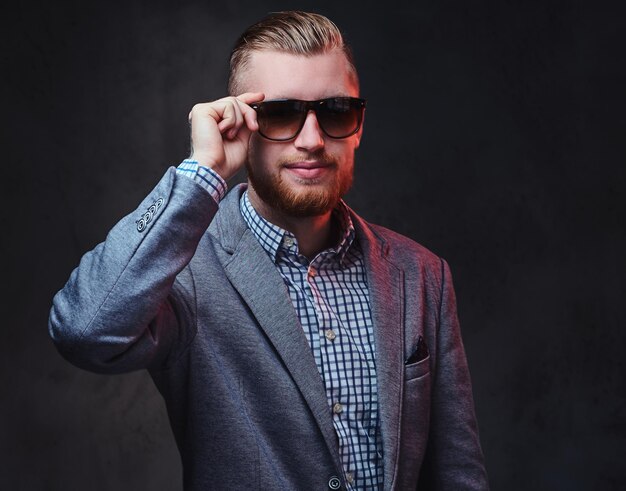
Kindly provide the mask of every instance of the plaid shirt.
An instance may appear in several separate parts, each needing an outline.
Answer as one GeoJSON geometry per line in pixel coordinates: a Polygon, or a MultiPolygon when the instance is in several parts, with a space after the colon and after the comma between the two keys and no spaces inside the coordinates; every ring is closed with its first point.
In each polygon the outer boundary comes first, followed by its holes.
{"type": "MultiPolygon", "coordinates": [[[[298,245],[294,235],[269,222],[259,215],[251,204],[246,191],[242,196],[240,206],[242,216],[261,245],[275,264],[283,278],[325,386],[327,399],[338,438],[340,454],[344,468],[346,488],[350,490],[380,490],[383,484],[382,442],[380,437],[374,339],[368,289],[362,251],[354,239],[355,233],[347,208],[342,201],[333,212],[333,217],[341,225],[342,235],[337,247],[324,250],[310,261],[298,253],[298,245]]],[[[178,172],[192,178],[205,187],[218,202],[225,195],[226,184],[217,174],[186,159],[178,168],[178,172]]]]}

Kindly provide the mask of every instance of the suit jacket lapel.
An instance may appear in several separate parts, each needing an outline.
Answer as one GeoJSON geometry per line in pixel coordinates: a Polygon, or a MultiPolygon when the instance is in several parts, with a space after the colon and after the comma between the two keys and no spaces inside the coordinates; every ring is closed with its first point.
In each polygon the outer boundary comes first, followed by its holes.
{"type": "Polygon", "coordinates": [[[240,294],[253,313],[259,324],[283,361],[310,408],[316,420],[338,468],[341,469],[337,440],[326,398],[325,388],[302,328],[281,276],[276,267],[246,225],[239,211],[239,198],[245,187],[241,186],[237,189],[233,189],[222,203],[212,231],[221,241],[224,248],[233,254],[224,263],[226,273],[233,286],[240,294]]]}
{"type": "Polygon", "coordinates": [[[384,458],[384,488],[388,490],[392,489],[398,462],[399,440],[401,419],[402,391],[404,364],[404,303],[403,272],[388,260],[388,246],[373,233],[370,227],[353,213],[352,217],[356,230],[358,239],[363,249],[368,281],[376,347],[376,356],[380,425],[382,434],[384,458]]]}

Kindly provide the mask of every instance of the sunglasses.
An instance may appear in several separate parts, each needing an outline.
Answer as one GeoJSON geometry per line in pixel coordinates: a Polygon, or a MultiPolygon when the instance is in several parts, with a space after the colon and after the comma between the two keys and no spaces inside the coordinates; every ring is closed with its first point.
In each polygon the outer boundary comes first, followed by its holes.
{"type": "Polygon", "coordinates": [[[356,133],[360,129],[366,104],[365,99],[349,97],[333,97],[314,101],[307,101],[292,99],[282,99],[265,101],[249,105],[257,112],[258,131],[264,138],[275,141],[286,141],[295,138],[304,126],[309,111],[314,111],[318,123],[324,134],[333,139],[339,139],[346,138],[356,133]]]}

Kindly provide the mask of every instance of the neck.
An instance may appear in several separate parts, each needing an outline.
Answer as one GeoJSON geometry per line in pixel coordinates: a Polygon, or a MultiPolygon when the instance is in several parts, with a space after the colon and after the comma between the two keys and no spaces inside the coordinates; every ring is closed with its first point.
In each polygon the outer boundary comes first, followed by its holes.
{"type": "Polygon", "coordinates": [[[321,215],[302,217],[289,216],[282,212],[271,207],[258,197],[251,185],[248,189],[248,195],[251,203],[255,209],[263,218],[276,225],[292,233],[295,237],[298,243],[299,253],[311,260],[320,252],[325,249],[334,245],[334,241],[338,239],[336,230],[332,225],[332,210],[321,215]]]}

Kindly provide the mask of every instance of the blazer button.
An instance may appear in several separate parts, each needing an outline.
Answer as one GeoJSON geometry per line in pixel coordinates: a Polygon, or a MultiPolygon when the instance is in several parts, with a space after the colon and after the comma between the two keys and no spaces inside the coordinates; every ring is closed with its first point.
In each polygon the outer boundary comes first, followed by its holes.
{"type": "Polygon", "coordinates": [[[341,483],[340,479],[336,476],[332,476],[328,481],[328,485],[329,489],[334,490],[339,490],[341,487],[341,483]]]}

